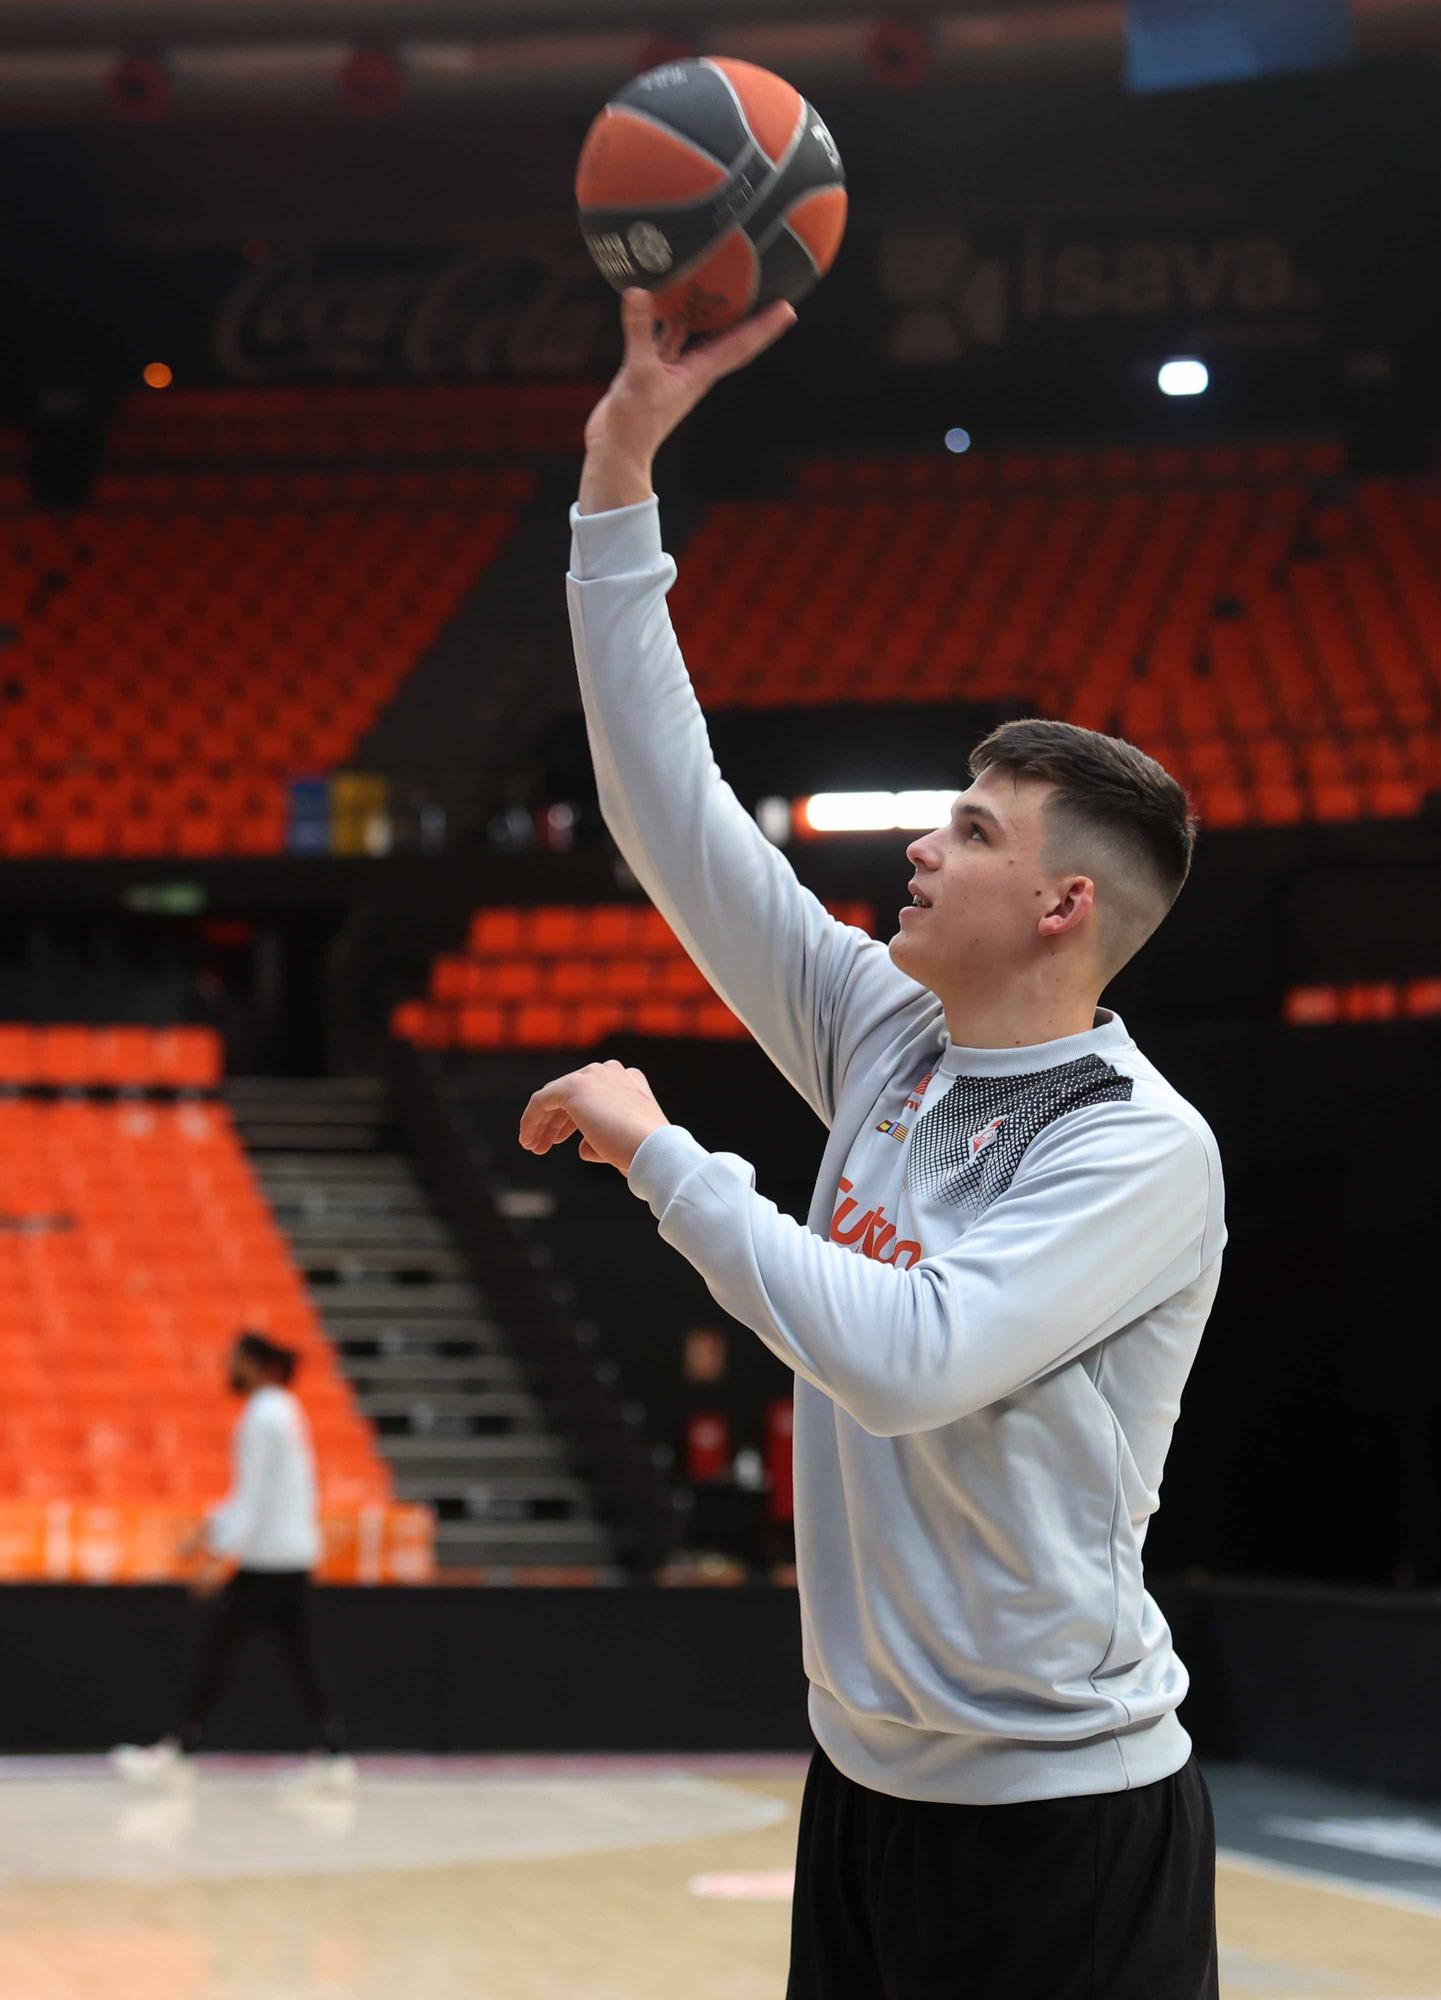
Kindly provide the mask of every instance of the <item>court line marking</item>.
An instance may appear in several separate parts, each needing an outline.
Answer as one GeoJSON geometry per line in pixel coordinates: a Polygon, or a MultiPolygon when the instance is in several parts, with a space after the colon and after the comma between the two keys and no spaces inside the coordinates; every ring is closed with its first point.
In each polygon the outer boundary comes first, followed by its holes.
{"type": "MultiPolygon", "coordinates": [[[[810,1758],[789,1750],[673,1750],[642,1755],[629,1752],[495,1752],[491,1754],[459,1754],[374,1750],[356,1755],[362,1781],[407,1778],[560,1778],[578,1776],[650,1778],[695,1772],[700,1776],[731,1774],[740,1778],[804,1778],[810,1758]]],[[[113,1776],[108,1754],[101,1752],[40,1752],[0,1757],[0,1784],[14,1779],[51,1782],[113,1776]]],[[[304,1760],[302,1749],[284,1754],[203,1750],[196,1757],[196,1778],[265,1778],[297,1769],[304,1760]]]]}
{"type": "Polygon", "coordinates": [[[1218,1846],[1216,1860],[1282,1881],[1330,1888],[1358,1899],[1441,1918],[1441,1897],[1428,1897],[1403,1890],[1362,1883],[1324,1871],[1259,1858],[1243,1852],[1218,1846]]]}

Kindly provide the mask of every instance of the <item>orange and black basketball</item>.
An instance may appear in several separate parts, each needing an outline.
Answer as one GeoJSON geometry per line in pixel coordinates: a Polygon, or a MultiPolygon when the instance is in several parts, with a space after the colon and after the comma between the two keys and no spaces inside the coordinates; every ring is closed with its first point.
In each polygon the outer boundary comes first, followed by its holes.
{"type": "Polygon", "coordinates": [[[824,122],[795,88],[771,71],[731,58],[704,57],[659,65],[632,80],[600,113],[587,134],[577,166],[576,193],[584,239],[600,271],[618,291],[638,285],[654,293],[657,319],[681,322],[696,333],[722,330],[779,298],[795,304],[813,289],[836,255],[846,225],[847,201],[840,155],[824,122]]]}

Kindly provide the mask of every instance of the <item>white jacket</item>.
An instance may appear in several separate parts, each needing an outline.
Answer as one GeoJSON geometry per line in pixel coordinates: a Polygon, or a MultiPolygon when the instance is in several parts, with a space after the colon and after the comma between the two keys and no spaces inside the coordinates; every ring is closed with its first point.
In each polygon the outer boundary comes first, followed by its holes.
{"type": "Polygon", "coordinates": [[[1089,1031],[1026,1047],[975,1050],[951,1044],[940,999],[896,968],[885,944],[831,917],[741,805],[717,768],[665,602],[677,568],[662,547],[657,499],[572,521],[569,614],[601,807],[620,852],[699,968],[829,1130],[807,1227],[757,1192],[754,1167],[672,1125],[650,1133],[635,1153],[627,1182],[719,1302],[794,1370],[797,1561],[811,1724],[829,1758],[868,1788],[918,1800],[998,1803],[1124,1790],[1170,1776],[1188,1760],[1192,1741],[1174,1713],[1190,1684],[1163,1615],[1144,1587],[1141,1554],[1180,1400],[1217,1287],[1226,1234],[1220,1157],[1207,1121],[1152,1067],[1114,1010],[1099,1008],[1089,1031]]]}
{"type": "Polygon", "coordinates": [[[313,1459],[305,1416],[294,1394],[274,1384],[252,1392],[233,1434],[234,1474],[231,1494],[208,1518],[208,1542],[214,1553],[235,1558],[241,1568],[270,1571],[310,1570],[321,1555],[313,1459]]]}

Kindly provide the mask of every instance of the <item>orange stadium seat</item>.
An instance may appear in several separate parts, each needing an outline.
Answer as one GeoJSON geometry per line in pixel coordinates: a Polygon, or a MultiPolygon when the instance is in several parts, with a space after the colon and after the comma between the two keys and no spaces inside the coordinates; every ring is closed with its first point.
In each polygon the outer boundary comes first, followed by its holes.
{"type": "Polygon", "coordinates": [[[290,780],[339,768],[507,538],[537,483],[528,466],[452,466],[444,458],[488,434],[488,450],[514,450],[527,429],[580,432],[574,391],[540,407],[520,388],[502,398],[423,390],[326,392],[179,392],[137,396],[120,412],[90,505],[54,516],[23,505],[0,517],[0,579],[13,602],[7,667],[22,687],[0,766],[0,855],[276,853],[285,845],[290,780]],[[263,451],[281,462],[263,474],[215,460],[263,451]],[[345,460],[378,453],[408,464],[359,466],[345,460]],[[388,408],[382,424],[363,407],[371,392],[388,408]],[[56,767],[84,758],[87,775],[68,778],[56,767]],[[58,578],[61,587],[36,594],[37,579],[58,578]]]}
{"type": "MultiPolygon", "coordinates": [[[[0,1363],[6,1370],[5,1410],[0,1415],[0,1501],[213,1502],[229,1479],[228,1437],[233,1415],[223,1399],[222,1359],[240,1324],[259,1324],[302,1351],[297,1388],[322,1448],[365,1500],[389,1501],[389,1474],[314,1314],[283,1236],[272,1221],[225,1107],[219,1103],[48,1100],[0,1099],[0,1209],[12,1214],[63,1218],[63,1225],[0,1236],[0,1363]]],[[[113,1057],[120,1030],[68,1030],[62,1042],[0,1030],[0,1058],[26,1082],[43,1080],[47,1067],[68,1081],[95,1068],[76,1049],[131,1075],[147,1052],[132,1040],[123,1065],[113,1057]]],[[[176,1030],[151,1042],[173,1048],[159,1074],[193,1079],[218,1075],[218,1049],[206,1030],[176,1030]]]]}
{"type": "MultiPolygon", "coordinates": [[[[392,1034],[418,1047],[491,1049],[552,1047],[591,1048],[613,1033],[625,1031],[713,1039],[744,1037],[748,1030],[714,994],[659,912],[645,905],[590,905],[478,910],[469,920],[466,953],[441,953],[431,967],[428,998],[401,1002],[391,1013],[392,1034]]],[[[871,932],[874,914],[867,904],[851,901],[828,906],[839,920],[871,932]]]]}
{"type": "Polygon", "coordinates": [[[797,469],[794,498],[712,505],[686,546],[671,605],[700,699],[709,710],[895,698],[1013,700],[1171,752],[1209,825],[1277,824],[1414,813],[1426,788],[1421,767],[1441,773],[1441,516],[1426,480],[1345,478],[1345,450],[1336,440],[1301,438],[1205,446],[816,459],[797,469]],[[796,594],[774,580],[829,569],[866,578],[859,591],[796,594]],[[1232,748],[1231,767],[1195,765],[1188,746],[1217,738],[1232,748]],[[1403,768],[1372,766],[1377,741],[1404,747],[1403,768]]]}

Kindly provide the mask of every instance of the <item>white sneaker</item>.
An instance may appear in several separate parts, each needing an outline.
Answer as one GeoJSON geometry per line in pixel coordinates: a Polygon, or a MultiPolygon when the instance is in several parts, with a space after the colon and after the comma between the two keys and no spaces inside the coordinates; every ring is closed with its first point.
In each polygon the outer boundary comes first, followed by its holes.
{"type": "Polygon", "coordinates": [[[358,1768],[352,1756],[338,1753],[322,1753],[311,1756],[301,1770],[282,1781],[287,1791],[353,1791],[358,1779],[358,1768]]]}
{"type": "Polygon", "coordinates": [[[194,1772],[192,1761],[183,1755],[178,1745],[167,1739],[150,1746],[118,1745],[110,1753],[110,1762],[118,1774],[130,1781],[154,1785],[185,1786],[193,1782],[194,1772]]]}

